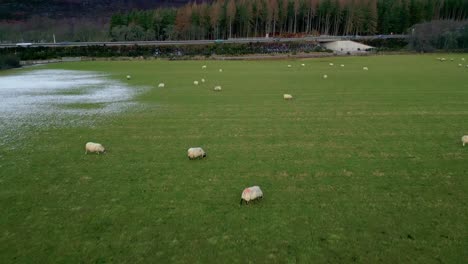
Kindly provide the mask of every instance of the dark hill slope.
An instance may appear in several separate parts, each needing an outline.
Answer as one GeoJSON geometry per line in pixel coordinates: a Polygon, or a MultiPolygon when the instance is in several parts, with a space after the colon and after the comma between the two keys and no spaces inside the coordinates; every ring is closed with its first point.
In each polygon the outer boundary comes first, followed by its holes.
{"type": "MultiPolygon", "coordinates": [[[[90,17],[108,17],[113,13],[120,11],[126,11],[134,9],[151,9],[159,7],[168,7],[172,6],[177,7],[189,2],[195,2],[188,0],[0,0],[0,21],[9,20],[24,20],[33,16],[44,16],[55,19],[75,17],[73,18],[90,17]]],[[[202,0],[198,0],[197,2],[202,2],[202,0]]]]}

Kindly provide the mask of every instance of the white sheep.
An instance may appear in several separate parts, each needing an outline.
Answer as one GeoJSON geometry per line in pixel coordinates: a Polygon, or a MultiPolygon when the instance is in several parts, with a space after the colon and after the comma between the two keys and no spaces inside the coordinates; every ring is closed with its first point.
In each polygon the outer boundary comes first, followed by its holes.
{"type": "Polygon", "coordinates": [[[446,58],[441,58],[441,61],[446,61],[446,58]]]}
{"type": "Polygon", "coordinates": [[[462,64],[458,64],[459,68],[460,67],[464,66],[462,64]]]}
{"type": "Polygon", "coordinates": [[[462,141],[464,147],[466,143],[467,145],[468,143],[468,135],[464,135],[461,139],[462,141]]]}
{"type": "Polygon", "coordinates": [[[126,77],[127,80],[130,80],[131,78],[130,74],[129,76],[128,74],[126,77]]]}
{"type": "Polygon", "coordinates": [[[289,94],[284,94],[283,97],[285,100],[289,100],[293,99],[293,96],[289,94]]]}
{"type": "Polygon", "coordinates": [[[328,77],[325,73],[323,76],[324,79],[327,79],[328,77]]]}
{"type": "Polygon", "coordinates": [[[192,82],[195,84],[193,85],[198,85],[200,83],[197,81],[192,82]]]}
{"type": "Polygon", "coordinates": [[[100,144],[99,143],[87,142],[85,146],[85,154],[89,153],[88,152],[92,153],[96,153],[100,154],[101,153],[105,153],[106,151],[104,147],[100,144]]]}
{"type": "Polygon", "coordinates": [[[223,69],[219,69],[219,72],[223,72],[223,69]]]}
{"type": "Polygon", "coordinates": [[[450,61],[454,61],[454,59],[452,58],[450,58],[450,61]]]}
{"type": "Polygon", "coordinates": [[[333,63],[329,63],[330,66],[334,66],[334,64],[333,63]]]}
{"type": "Polygon", "coordinates": [[[288,68],[291,68],[293,66],[291,65],[287,65],[288,68]]]}
{"type": "Polygon", "coordinates": [[[240,204],[241,206],[244,200],[247,205],[250,201],[252,201],[263,198],[263,193],[259,186],[251,186],[253,187],[249,187],[243,190],[240,201],[240,204]]]}
{"type": "Polygon", "coordinates": [[[221,91],[222,90],[221,86],[215,86],[214,89],[214,91],[221,91]]]}
{"type": "Polygon", "coordinates": [[[201,80],[202,83],[205,83],[205,79],[203,77],[201,80]]]}
{"type": "Polygon", "coordinates": [[[346,65],[342,64],[341,63],[340,67],[344,67],[346,65]]]}
{"type": "Polygon", "coordinates": [[[465,61],[465,58],[461,58],[462,61],[465,61]]]}
{"type": "Polygon", "coordinates": [[[200,147],[191,147],[193,148],[189,148],[187,152],[189,160],[190,159],[205,158],[206,156],[206,154],[204,150],[200,147]]]}
{"type": "Polygon", "coordinates": [[[202,69],[206,69],[207,67],[208,66],[204,65],[203,64],[202,69]]]}
{"type": "Polygon", "coordinates": [[[368,71],[368,67],[363,67],[363,70],[368,71]]]}
{"type": "Polygon", "coordinates": [[[303,67],[305,67],[305,64],[303,63],[300,65],[303,67]]]}
{"type": "Polygon", "coordinates": [[[165,84],[163,83],[159,83],[158,87],[160,88],[164,88],[165,86],[165,84]]]}

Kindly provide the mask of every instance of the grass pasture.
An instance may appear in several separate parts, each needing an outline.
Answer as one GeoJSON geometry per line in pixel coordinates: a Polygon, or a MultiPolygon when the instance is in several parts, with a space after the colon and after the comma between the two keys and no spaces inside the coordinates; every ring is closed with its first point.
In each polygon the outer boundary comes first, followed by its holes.
{"type": "MultiPolygon", "coordinates": [[[[438,62],[435,55],[353,57],[284,61],[175,61],[85,62],[48,65],[43,68],[96,71],[109,74],[116,79],[144,89],[134,100],[140,106],[120,114],[96,118],[96,125],[90,126],[24,128],[25,137],[16,146],[6,145],[0,147],[0,262],[5,263],[465,263],[468,258],[468,147],[462,148],[461,136],[468,133],[468,68],[457,66],[465,55],[452,55],[456,61],[438,62]],[[238,206],[243,187],[260,185],[265,195],[261,202],[247,206],[238,206]],[[84,144],[88,141],[100,142],[109,149],[107,155],[84,155],[84,144]],[[191,146],[202,146],[208,154],[205,160],[190,161],[185,152],[191,146]],[[283,93],[293,94],[295,100],[283,101],[283,93]],[[205,78],[207,83],[194,86],[192,81],[205,78]],[[221,85],[224,91],[212,92],[214,85],[221,85]],[[165,82],[166,88],[156,88],[159,82],[165,82]]],[[[100,106],[74,104],[67,107],[92,108],[100,106]]]]}

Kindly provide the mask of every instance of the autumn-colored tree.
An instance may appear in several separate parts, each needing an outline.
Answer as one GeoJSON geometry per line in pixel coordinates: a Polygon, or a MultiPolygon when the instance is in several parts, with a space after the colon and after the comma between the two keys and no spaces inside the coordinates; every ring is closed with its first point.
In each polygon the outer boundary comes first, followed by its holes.
{"type": "Polygon", "coordinates": [[[185,6],[179,9],[178,9],[175,22],[175,29],[179,34],[180,38],[184,39],[188,39],[188,32],[189,34],[191,15],[192,11],[190,5],[185,5],[185,6]]]}
{"type": "Polygon", "coordinates": [[[226,11],[226,17],[229,22],[229,38],[232,38],[232,24],[236,14],[236,7],[235,0],[229,0],[227,4],[226,11]]]}
{"type": "Polygon", "coordinates": [[[221,2],[217,1],[211,6],[210,11],[210,21],[213,32],[213,38],[217,39],[219,36],[219,20],[221,15],[222,9],[221,2]]]}

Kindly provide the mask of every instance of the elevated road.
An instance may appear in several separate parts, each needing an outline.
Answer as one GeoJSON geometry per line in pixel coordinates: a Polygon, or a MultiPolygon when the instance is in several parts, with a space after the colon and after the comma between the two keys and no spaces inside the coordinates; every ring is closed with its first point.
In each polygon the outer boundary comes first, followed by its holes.
{"type": "Polygon", "coordinates": [[[193,45],[202,45],[218,43],[262,43],[285,42],[310,41],[323,42],[329,42],[343,40],[352,40],[357,41],[361,40],[384,39],[404,39],[409,37],[406,35],[385,35],[363,36],[325,36],[308,36],[300,38],[277,38],[273,37],[267,38],[239,38],[223,40],[196,40],[174,41],[127,41],[105,42],[71,42],[49,43],[22,43],[0,44],[0,48],[25,47],[72,47],[95,46],[131,46],[135,45],[144,46],[160,46],[193,45]]]}

